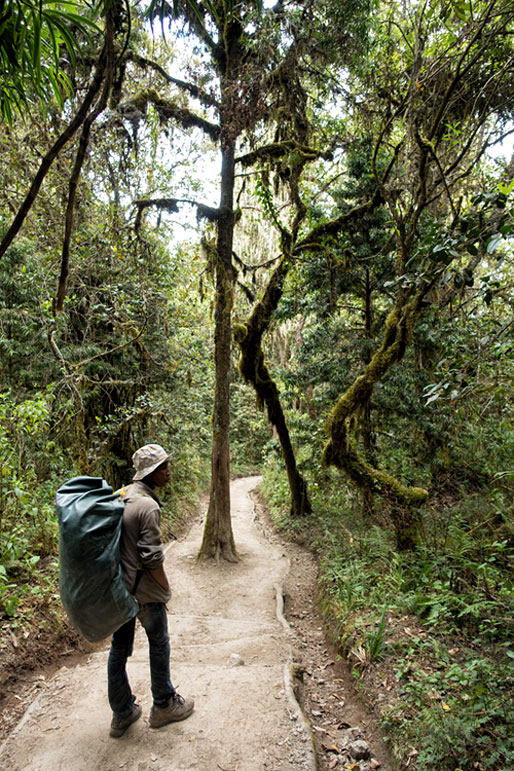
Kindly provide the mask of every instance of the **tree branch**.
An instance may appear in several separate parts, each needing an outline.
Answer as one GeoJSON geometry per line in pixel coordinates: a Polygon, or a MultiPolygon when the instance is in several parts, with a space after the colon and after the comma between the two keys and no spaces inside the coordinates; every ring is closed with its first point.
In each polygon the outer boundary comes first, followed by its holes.
{"type": "MultiPolygon", "coordinates": [[[[218,58],[221,54],[220,50],[221,46],[216,43],[207,30],[200,9],[204,11],[204,6],[196,2],[184,2],[181,10],[181,14],[191,28],[193,32],[211,51],[214,57],[218,58]]],[[[214,22],[218,21],[210,14],[214,22]]]]}
{"type": "Polygon", "coordinates": [[[279,158],[289,152],[295,151],[301,155],[307,160],[315,160],[319,158],[323,158],[329,160],[333,157],[331,151],[323,152],[315,149],[298,143],[293,140],[285,140],[287,141],[272,143],[264,146],[235,159],[235,163],[238,163],[244,166],[248,166],[252,165],[257,161],[264,158],[268,159],[279,158]]]}
{"type": "Polygon", "coordinates": [[[207,106],[218,107],[219,103],[214,97],[195,84],[191,83],[175,78],[167,73],[161,65],[154,61],[145,57],[139,55],[134,52],[129,52],[126,57],[126,60],[131,61],[139,65],[144,69],[149,68],[154,70],[160,74],[167,83],[175,85],[182,90],[185,91],[198,100],[203,104],[207,106]]]}
{"type": "Polygon", "coordinates": [[[69,142],[85,120],[89,110],[101,86],[107,64],[107,44],[104,40],[103,48],[98,58],[95,74],[84,99],[76,114],[67,127],[60,135],[51,148],[44,157],[28,192],[15,217],[0,244],[0,258],[4,255],[21,228],[36,198],[40,188],[54,160],[65,145],[69,142]]]}
{"type": "Polygon", "coordinates": [[[107,105],[113,82],[115,63],[114,39],[115,29],[113,17],[113,11],[114,5],[111,5],[106,18],[105,45],[106,55],[105,59],[104,82],[101,94],[97,104],[85,120],[82,131],[74,166],[69,183],[68,199],[65,220],[65,232],[63,242],[60,273],[56,297],[53,304],[54,315],[58,312],[62,312],[66,293],[67,280],[69,272],[69,255],[77,188],[82,168],[86,155],[92,126],[99,115],[103,112],[107,105]]]}
{"type": "Polygon", "coordinates": [[[428,134],[428,139],[431,140],[434,138],[448,106],[450,98],[463,74],[462,66],[468,54],[475,48],[476,52],[464,69],[464,72],[471,67],[474,62],[480,58],[481,52],[481,46],[477,44],[489,19],[495,4],[497,0],[491,0],[481,21],[473,36],[469,40],[457,63],[454,74],[443,96],[440,100],[439,107],[433,120],[432,125],[428,134]]]}
{"type": "Polygon", "coordinates": [[[218,141],[220,134],[220,127],[212,123],[186,108],[180,106],[172,100],[165,99],[158,94],[155,90],[150,89],[139,93],[133,98],[124,104],[133,105],[143,112],[148,103],[153,104],[161,120],[166,121],[172,118],[180,124],[183,128],[188,129],[194,126],[200,129],[214,141],[218,141]]]}
{"type": "Polygon", "coordinates": [[[324,237],[336,235],[349,222],[360,217],[365,213],[373,210],[379,206],[384,202],[381,192],[377,188],[369,200],[334,219],[316,226],[302,239],[296,244],[293,250],[293,254],[297,254],[303,250],[322,246],[318,241],[324,237]]]}
{"type": "MultiPolygon", "coordinates": [[[[147,321],[145,321],[142,328],[140,330],[134,326],[130,327],[137,333],[131,339],[122,343],[121,344],[110,349],[94,355],[86,359],[71,365],[66,363],[68,367],[72,367],[76,371],[83,367],[83,366],[103,357],[109,356],[118,351],[135,343],[144,333],[147,321]]],[[[65,361],[61,355],[63,362],[65,361]]]]}
{"type": "Polygon", "coordinates": [[[185,203],[194,206],[197,210],[198,216],[209,221],[216,221],[220,218],[221,214],[220,210],[189,199],[160,198],[158,199],[137,199],[132,204],[137,207],[138,211],[136,218],[135,229],[138,230],[141,224],[142,212],[147,208],[153,207],[173,213],[179,212],[178,204],[185,203]]]}
{"type": "Polygon", "coordinates": [[[386,496],[406,505],[418,506],[426,501],[428,494],[424,489],[405,486],[392,476],[369,465],[366,460],[359,455],[350,438],[351,420],[371,398],[375,385],[389,368],[402,359],[412,336],[412,329],[426,291],[426,287],[407,303],[398,297],[397,303],[387,318],[382,344],[365,368],[363,374],[359,376],[339,399],[331,414],[330,423],[330,437],[324,449],[322,460],[325,465],[334,465],[347,473],[359,486],[367,488],[382,496],[386,496]]]}

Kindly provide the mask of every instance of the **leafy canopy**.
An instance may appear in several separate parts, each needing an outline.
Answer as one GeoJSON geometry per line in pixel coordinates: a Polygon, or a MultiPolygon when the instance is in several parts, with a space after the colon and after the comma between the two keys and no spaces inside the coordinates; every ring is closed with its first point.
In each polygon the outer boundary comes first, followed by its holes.
{"type": "Polygon", "coordinates": [[[87,35],[96,27],[91,14],[95,9],[79,2],[54,2],[50,0],[1,0],[0,5],[0,119],[12,124],[16,113],[22,116],[38,102],[43,108],[54,99],[61,108],[64,98],[72,89],[69,72],[75,65],[77,56],[80,52],[79,38],[87,35]]]}

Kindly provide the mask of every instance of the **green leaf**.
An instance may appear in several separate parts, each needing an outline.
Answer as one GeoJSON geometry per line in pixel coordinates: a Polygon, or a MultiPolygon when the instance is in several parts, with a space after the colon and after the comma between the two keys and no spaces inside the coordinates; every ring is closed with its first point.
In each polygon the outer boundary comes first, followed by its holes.
{"type": "Polygon", "coordinates": [[[502,195],[503,194],[507,198],[514,189],[514,177],[508,184],[501,182],[498,183],[498,189],[502,195]]]}
{"type": "Polygon", "coordinates": [[[495,251],[495,250],[499,244],[503,239],[502,235],[500,234],[495,234],[488,243],[486,249],[487,254],[490,254],[495,251]]]}

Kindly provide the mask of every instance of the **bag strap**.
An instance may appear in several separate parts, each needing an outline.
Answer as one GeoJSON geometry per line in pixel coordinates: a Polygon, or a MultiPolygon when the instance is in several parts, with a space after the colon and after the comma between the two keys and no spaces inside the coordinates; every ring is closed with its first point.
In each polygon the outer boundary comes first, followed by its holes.
{"type": "Polygon", "coordinates": [[[135,596],[138,586],[144,573],[144,571],[140,569],[138,569],[136,573],[136,577],[134,585],[130,593],[135,596]]]}

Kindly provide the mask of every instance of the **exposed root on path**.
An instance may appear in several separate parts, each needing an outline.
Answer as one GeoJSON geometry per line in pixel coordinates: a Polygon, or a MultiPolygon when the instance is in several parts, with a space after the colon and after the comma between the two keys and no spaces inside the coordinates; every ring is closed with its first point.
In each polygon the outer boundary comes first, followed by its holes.
{"type": "Polygon", "coordinates": [[[322,619],[317,604],[317,567],[315,557],[301,545],[285,541],[275,532],[265,507],[260,501],[258,492],[253,494],[256,510],[256,519],[265,537],[271,541],[280,541],[289,561],[289,570],[283,586],[275,584],[277,620],[289,631],[294,649],[288,668],[284,673],[288,695],[292,693],[297,707],[292,710],[295,714],[300,710],[309,727],[309,734],[316,752],[316,771],[329,771],[351,767],[357,771],[393,771],[388,749],[382,740],[382,732],[374,715],[368,710],[355,690],[347,663],[332,646],[325,635],[322,619]],[[358,744],[360,750],[366,744],[370,750],[367,758],[359,761],[351,755],[351,749],[357,749],[358,744]]]}
{"type": "Polygon", "coordinates": [[[291,708],[299,723],[308,735],[312,752],[308,754],[311,761],[311,771],[319,771],[319,763],[315,737],[310,723],[296,698],[294,690],[294,685],[296,669],[296,665],[291,657],[286,664],[284,668],[284,681],[286,694],[291,708]]]}

